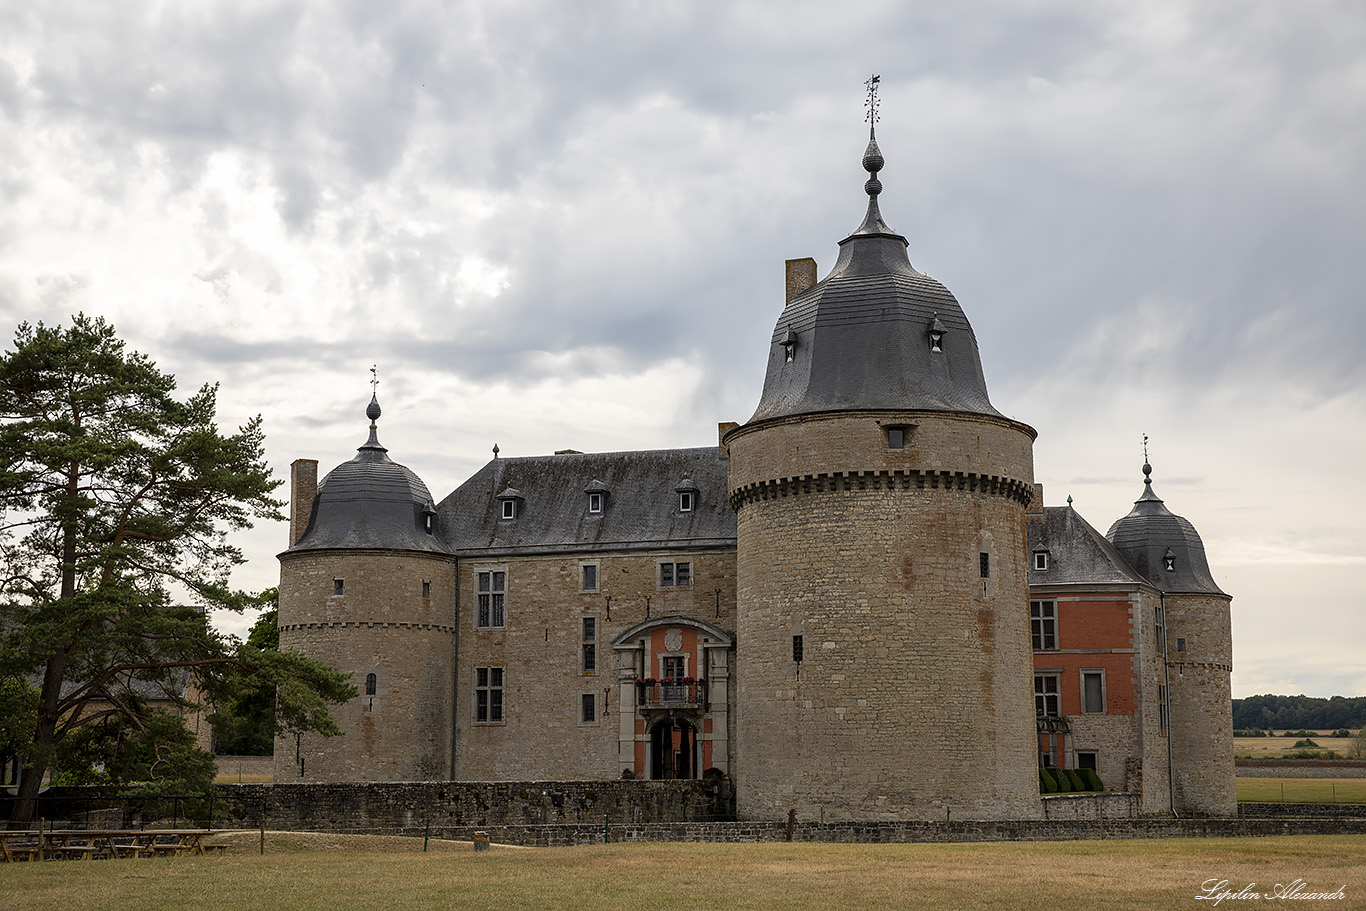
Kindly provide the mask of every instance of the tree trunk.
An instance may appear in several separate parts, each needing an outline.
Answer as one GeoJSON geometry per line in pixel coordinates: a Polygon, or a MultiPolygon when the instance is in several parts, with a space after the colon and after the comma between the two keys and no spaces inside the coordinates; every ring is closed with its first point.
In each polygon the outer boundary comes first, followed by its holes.
{"type": "Polygon", "coordinates": [[[47,771],[53,754],[56,727],[60,719],[58,706],[61,688],[69,657],[62,651],[51,657],[46,665],[35,734],[29,753],[23,761],[17,799],[10,817],[11,824],[30,823],[36,816],[37,797],[43,778],[47,771]]]}

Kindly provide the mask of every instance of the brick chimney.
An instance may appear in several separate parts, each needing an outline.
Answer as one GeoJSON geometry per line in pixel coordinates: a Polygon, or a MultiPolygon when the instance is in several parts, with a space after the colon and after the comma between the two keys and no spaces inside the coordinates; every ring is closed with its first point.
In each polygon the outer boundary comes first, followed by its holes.
{"type": "Polygon", "coordinates": [[[790,303],[793,299],[814,285],[817,280],[817,264],[813,258],[806,258],[786,260],[785,265],[786,303],[790,303]]]}
{"type": "Polygon", "coordinates": [[[298,542],[308,527],[317,493],[317,477],[318,461],[310,459],[296,459],[291,466],[290,529],[289,545],[292,546],[298,542]]]}

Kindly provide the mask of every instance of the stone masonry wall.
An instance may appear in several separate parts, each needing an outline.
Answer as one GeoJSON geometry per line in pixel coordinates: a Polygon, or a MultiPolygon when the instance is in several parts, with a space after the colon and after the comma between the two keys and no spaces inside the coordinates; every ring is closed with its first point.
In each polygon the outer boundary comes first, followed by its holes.
{"type": "Polygon", "coordinates": [[[740,429],[730,436],[732,501],[739,510],[737,678],[737,811],[742,819],[783,819],[793,809],[800,818],[855,819],[1025,818],[1039,815],[1023,511],[1033,487],[1028,428],[1009,422],[920,413],[823,416],[740,429]],[[887,450],[884,427],[913,427],[905,450],[887,450]],[[794,661],[795,636],[803,637],[803,661],[794,661]],[[980,574],[980,553],[989,554],[988,578],[980,574]]]}
{"type": "Polygon", "coordinates": [[[274,780],[278,783],[313,781],[431,780],[450,777],[452,696],[455,625],[454,558],[423,554],[360,550],[290,553],[282,558],[279,615],[281,647],[307,654],[349,674],[361,695],[329,710],[344,733],[336,738],[307,733],[298,739],[284,734],[276,738],[274,780]],[[366,677],[376,674],[376,694],[365,695],[366,677]],[[336,594],[336,580],[342,583],[342,594],[336,594]]]}
{"type": "Polygon", "coordinates": [[[1177,802],[1179,811],[1216,815],[1235,814],[1236,804],[1230,675],[1233,666],[1229,598],[1215,595],[1169,594],[1165,598],[1166,608],[1173,764],[1175,773],[1177,802]],[[1178,652],[1177,638],[1185,639],[1186,652],[1178,652]]]}
{"type": "MultiPolygon", "coordinates": [[[[692,616],[733,632],[735,619],[735,552],[729,548],[602,552],[538,556],[461,558],[460,567],[460,645],[457,702],[456,778],[501,781],[529,780],[551,770],[565,778],[618,779],[623,771],[619,743],[622,714],[635,718],[634,686],[621,687],[611,640],[642,620],[673,615],[692,616]],[[478,667],[504,668],[504,720],[500,723],[477,723],[475,712],[475,674],[478,667]],[[479,572],[506,571],[505,626],[480,629],[477,624],[477,580],[479,572]],[[690,562],[691,585],[665,587],[660,584],[660,562],[690,562]],[[596,620],[596,668],[586,672],[583,663],[583,619],[596,620]],[[597,564],[598,587],[594,592],[582,589],[582,564],[597,564]],[[596,696],[597,714],[592,723],[582,721],[582,696],[596,696]]],[[[646,676],[659,676],[657,667],[646,676]]]]}

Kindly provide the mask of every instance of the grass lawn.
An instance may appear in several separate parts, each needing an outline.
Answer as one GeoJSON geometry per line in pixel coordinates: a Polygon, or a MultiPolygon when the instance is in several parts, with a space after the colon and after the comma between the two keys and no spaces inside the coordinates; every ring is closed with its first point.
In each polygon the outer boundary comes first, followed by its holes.
{"type": "Polygon", "coordinates": [[[862,909],[1141,909],[1202,908],[1194,901],[1207,880],[1227,880],[1229,889],[1271,892],[1277,884],[1302,880],[1311,892],[1345,891],[1345,899],[1332,907],[1362,907],[1366,899],[1366,838],[1349,836],[941,845],[843,845],[821,844],[703,845],[637,844],[538,849],[500,847],[476,855],[467,843],[434,842],[426,855],[420,839],[268,833],[267,854],[258,856],[256,832],[218,836],[234,845],[227,857],[60,862],[0,866],[0,902],[7,911],[62,909],[137,911],[144,909],[372,909],[492,911],[583,909],[598,911],[668,911],[672,909],[777,909],[784,911],[862,909]]]}
{"type": "Polygon", "coordinates": [[[1259,802],[1314,803],[1366,803],[1366,779],[1360,778],[1339,779],[1311,778],[1239,777],[1235,780],[1238,801],[1259,802]]]}

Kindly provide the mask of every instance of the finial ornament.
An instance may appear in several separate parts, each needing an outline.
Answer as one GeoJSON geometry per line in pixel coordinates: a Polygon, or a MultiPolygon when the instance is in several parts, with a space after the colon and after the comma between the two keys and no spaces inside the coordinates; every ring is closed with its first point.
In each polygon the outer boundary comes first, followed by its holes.
{"type": "Polygon", "coordinates": [[[874,74],[864,83],[867,89],[865,121],[870,124],[870,140],[874,135],[875,124],[880,119],[878,91],[880,80],[880,75],[874,74]]]}
{"type": "Polygon", "coordinates": [[[1145,486],[1151,486],[1151,474],[1152,468],[1149,462],[1148,451],[1148,442],[1149,438],[1146,432],[1143,436],[1144,466],[1143,464],[1144,480],[1145,486]]]}
{"type": "Polygon", "coordinates": [[[499,458],[500,449],[497,443],[495,443],[492,448],[492,452],[495,459],[499,458]]]}
{"type": "Polygon", "coordinates": [[[376,429],[376,422],[381,415],[381,409],[377,399],[377,387],[378,383],[377,374],[377,365],[373,365],[370,369],[372,376],[370,383],[372,387],[372,398],[366,410],[366,416],[370,419],[372,432],[376,429]]]}
{"type": "Polygon", "coordinates": [[[370,383],[372,386],[372,397],[376,397],[378,381],[377,376],[377,365],[373,365],[370,369],[372,376],[370,383]]]}

